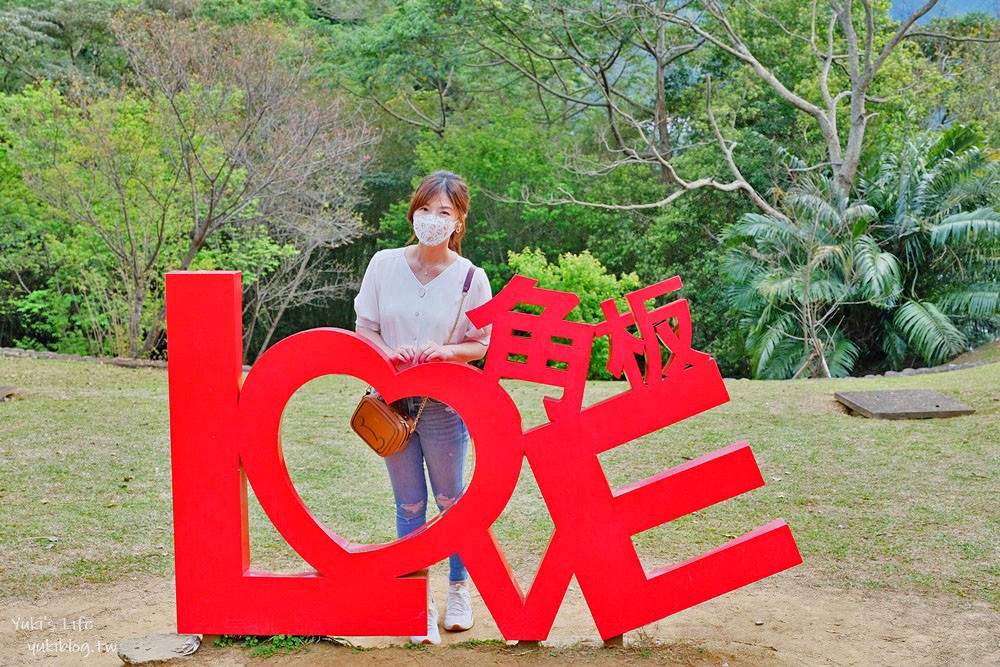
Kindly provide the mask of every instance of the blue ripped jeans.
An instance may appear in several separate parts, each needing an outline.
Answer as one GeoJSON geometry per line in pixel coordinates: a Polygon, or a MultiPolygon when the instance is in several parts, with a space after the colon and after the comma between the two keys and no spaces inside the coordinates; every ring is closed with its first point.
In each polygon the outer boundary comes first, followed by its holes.
{"type": "MultiPolygon", "coordinates": [[[[464,468],[470,435],[461,417],[450,406],[430,398],[405,449],[385,459],[395,500],[397,535],[403,537],[426,523],[427,489],[424,471],[425,465],[438,509],[443,512],[458,500],[464,489],[464,468]]],[[[449,582],[467,581],[468,573],[457,552],[450,557],[449,582]]],[[[403,403],[411,416],[416,416],[422,397],[405,398],[403,403]]]]}

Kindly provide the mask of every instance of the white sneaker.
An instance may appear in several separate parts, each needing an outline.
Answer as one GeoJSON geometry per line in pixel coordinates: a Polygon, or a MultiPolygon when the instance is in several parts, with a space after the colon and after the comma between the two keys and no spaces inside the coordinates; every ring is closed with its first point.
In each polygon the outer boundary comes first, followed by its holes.
{"type": "Polygon", "coordinates": [[[473,614],[469,586],[467,582],[451,582],[449,586],[445,619],[444,628],[449,631],[464,631],[470,629],[473,625],[473,614]]]}
{"type": "Polygon", "coordinates": [[[435,645],[440,644],[441,639],[438,625],[439,613],[430,591],[430,584],[428,581],[428,602],[427,625],[427,634],[422,636],[411,636],[409,641],[415,644],[430,644],[435,645]]]}

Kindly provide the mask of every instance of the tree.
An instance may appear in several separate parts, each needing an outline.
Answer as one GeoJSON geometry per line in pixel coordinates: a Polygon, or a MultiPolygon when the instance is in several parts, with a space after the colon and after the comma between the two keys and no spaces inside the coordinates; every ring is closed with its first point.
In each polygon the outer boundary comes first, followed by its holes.
{"type": "MultiPolygon", "coordinates": [[[[488,93],[495,89],[468,69],[469,55],[461,25],[462,2],[450,0],[398,0],[386,4],[385,11],[373,19],[356,26],[354,19],[328,28],[326,45],[329,65],[325,71],[346,91],[373,104],[389,117],[401,123],[433,133],[440,138],[444,136],[452,113],[469,105],[477,94],[488,93]]],[[[335,9],[324,3],[319,6],[328,17],[344,16],[343,8],[335,9]]]]}
{"type": "Polygon", "coordinates": [[[607,117],[602,153],[589,172],[595,177],[630,163],[657,165],[669,187],[665,195],[652,201],[630,202],[583,201],[567,190],[536,201],[552,205],[570,202],[609,209],[660,208],[691,191],[703,188],[742,192],[761,213],[775,217],[784,215],[747,176],[729,131],[717,119],[712,106],[711,61],[705,60],[704,48],[719,58],[740,64],[781,104],[807,117],[824,145],[824,157],[804,168],[826,170],[847,193],[853,188],[869,125],[879,112],[870,109],[906,95],[905,90],[881,91],[879,83],[909,39],[924,33],[916,29],[917,21],[937,3],[931,0],[896,25],[889,20],[888,3],[848,0],[761,3],[748,0],[742,2],[617,0],[609,3],[544,2],[525,4],[483,2],[478,3],[487,23],[495,27],[478,40],[481,46],[537,86],[540,96],[561,101],[577,112],[594,107],[607,117]],[[704,120],[699,133],[692,133],[700,124],[671,115],[664,108],[664,81],[687,66],[689,79],[704,80],[704,120]],[[668,140],[673,132],[682,133],[687,127],[689,142],[710,141],[717,146],[722,167],[730,173],[726,181],[711,171],[693,172],[682,179],[683,154],[668,140]],[[779,51],[767,48],[776,37],[787,45],[779,51]],[[797,64],[807,56],[805,69],[797,64]]]}
{"type": "Polygon", "coordinates": [[[881,248],[897,257],[900,266],[899,299],[867,317],[869,327],[881,332],[880,350],[889,366],[896,367],[916,358],[927,364],[939,363],[965,350],[970,341],[994,339],[1000,331],[1000,242],[1000,162],[994,150],[984,146],[982,134],[970,127],[955,126],[936,136],[929,133],[908,142],[900,152],[881,155],[860,173],[858,191],[877,212],[878,219],[871,232],[881,248]]]}
{"type": "Polygon", "coordinates": [[[936,18],[929,22],[927,32],[918,33],[915,39],[923,52],[952,84],[943,101],[940,111],[941,123],[978,124],[985,129],[990,145],[1000,145],[1000,98],[996,93],[1000,83],[1000,46],[995,45],[1000,36],[1000,18],[980,11],[944,18],[936,18]]]}
{"type": "MultiPolygon", "coordinates": [[[[365,121],[315,81],[311,50],[272,24],[224,27],[163,16],[126,15],[115,20],[114,31],[132,66],[136,86],[109,95],[74,89],[66,99],[50,86],[30,90],[11,108],[17,160],[24,177],[51,206],[92,231],[108,251],[115,279],[93,282],[108,287],[100,309],[111,303],[127,303],[127,348],[115,350],[133,356],[148,355],[161,344],[164,324],[163,270],[197,268],[199,254],[217,234],[226,230],[231,257],[240,253],[240,242],[275,253],[290,262],[287,245],[295,250],[293,289],[273,276],[265,283],[273,290],[285,290],[276,308],[260,309],[271,326],[301,294],[295,296],[321,249],[346,243],[362,233],[352,208],[361,199],[360,178],[375,137],[365,121]]],[[[317,298],[331,291],[308,291],[317,298]]],[[[261,281],[253,294],[264,295],[261,281]]]]}
{"type": "Polygon", "coordinates": [[[787,193],[784,202],[786,215],[781,218],[754,213],[745,214],[725,235],[734,246],[725,259],[724,270],[733,283],[730,298],[743,315],[747,333],[747,347],[753,356],[752,365],[755,376],[772,378],[844,376],[850,373],[858,354],[858,347],[845,336],[842,325],[844,306],[861,303],[884,303],[895,298],[899,288],[899,266],[894,256],[881,250],[867,231],[867,224],[876,212],[864,202],[849,199],[837,182],[812,176],[787,193]]]}
{"type": "Polygon", "coordinates": [[[65,87],[74,82],[97,86],[104,82],[118,82],[125,69],[124,57],[108,27],[112,15],[119,10],[135,4],[135,0],[38,0],[30,3],[31,7],[14,7],[0,10],[0,72],[4,93],[18,92],[23,86],[43,78],[65,87]]]}
{"type": "Polygon", "coordinates": [[[348,269],[331,260],[327,253],[350,243],[361,229],[360,218],[354,211],[365,200],[361,187],[337,189],[359,179],[358,165],[346,160],[336,168],[332,167],[312,184],[312,190],[304,188],[295,193],[295,199],[300,203],[299,210],[294,210],[287,201],[281,203],[282,210],[272,212],[265,209],[259,211],[268,229],[266,238],[282,245],[282,252],[264,255],[273,263],[247,262],[244,268],[244,357],[248,359],[260,357],[272,340],[282,319],[290,310],[343,297],[359,285],[348,269]],[[260,326],[262,330],[262,338],[254,336],[260,326]]]}
{"type": "Polygon", "coordinates": [[[36,193],[73,223],[88,227],[109,252],[101,257],[113,263],[114,281],[109,285],[95,275],[88,276],[94,282],[90,294],[96,295],[98,286],[107,285],[108,291],[100,299],[110,321],[123,323],[127,348],[118,347],[115,352],[139,356],[149,291],[164,268],[160,258],[165,245],[181,234],[182,207],[180,181],[161,152],[159,142],[161,128],[149,104],[123,91],[111,97],[100,99],[78,96],[78,106],[72,105],[49,84],[27,88],[22,95],[7,100],[4,107],[10,126],[17,134],[15,153],[24,178],[36,193]]]}
{"type": "Polygon", "coordinates": [[[781,378],[803,374],[830,376],[849,374],[859,354],[878,366],[896,368],[915,359],[934,365],[964,350],[970,340],[994,339],[1000,330],[1000,187],[1000,160],[980,146],[982,137],[972,129],[956,126],[939,135],[922,136],[897,152],[887,152],[859,171],[857,198],[851,203],[836,184],[809,176],[788,192],[784,202],[788,220],[748,213],[726,234],[732,245],[725,264],[734,305],[742,312],[756,376],[781,378]]]}
{"type": "Polygon", "coordinates": [[[10,92],[14,79],[32,76],[34,72],[27,63],[33,49],[42,44],[55,44],[54,36],[58,29],[50,12],[24,7],[16,7],[11,9],[0,11],[0,62],[3,68],[3,86],[5,92],[10,92]]]}
{"type": "Polygon", "coordinates": [[[762,62],[755,54],[736,20],[737,13],[716,0],[704,0],[699,3],[706,20],[696,20],[687,11],[654,10],[666,20],[688,29],[728,55],[745,64],[785,102],[814,120],[825,142],[829,167],[835,181],[846,193],[851,191],[861,159],[867,126],[874,115],[866,105],[880,102],[870,94],[876,78],[903,41],[926,33],[917,28],[917,21],[937,5],[937,0],[930,0],[915,10],[895,27],[886,23],[888,4],[880,5],[869,0],[860,0],[861,16],[855,13],[856,0],[829,0],[825,3],[813,0],[807,32],[796,25],[786,26],[781,19],[750,0],[745,3],[752,11],[769,20],[779,29],[808,46],[819,67],[819,89],[821,101],[813,101],[789,88],[780,78],[774,65],[762,62]],[[840,117],[840,103],[846,100],[848,107],[846,120],[840,117]],[[836,77],[837,70],[847,77],[836,77]]]}
{"type": "MultiPolygon", "coordinates": [[[[248,215],[286,225],[284,237],[311,238],[299,256],[307,265],[318,246],[332,247],[351,241],[363,232],[351,210],[358,200],[361,175],[367,163],[366,152],[377,140],[368,123],[315,79],[315,53],[308,44],[297,43],[274,24],[235,25],[224,28],[203,22],[136,17],[116,22],[113,30],[129,57],[139,87],[164,116],[174,149],[171,156],[189,194],[192,219],[189,244],[176,268],[187,269],[211,233],[248,215]],[[319,235],[302,234],[305,229],[321,230],[319,235]]],[[[151,349],[162,334],[162,313],[146,337],[145,350],[151,349]]],[[[290,296],[274,314],[279,318],[291,302],[290,296]]]]}
{"type": "MultiPolygon", "coordinates": [[[[781,216],[744,176],[733,159],[734,144],[723,139],[707,94],[705,105],[712,141],[718,143],[730,180],[707,173],[686,175],[677,158],[694,142],[691,122],[673,106],[674,86],[695,73],[682,65],[683,58],[698,49],[706,40],[673,26],[661,6],[621,0],[609,3],[551,2],[520,4],[479,2],[484,29],[477,33],[477,43],[483,50],[532,84],[547,115],[566,121],[580,115],[591,116],[594,123],[590,145],[562,156],[565,169],[584,178],[601,177],[626,166],[643,165],[656,170],[667,193],[652,201],[639,203],[581,201],[568,187],[558,187],[556,195],[536,202],[550,205],[581,204],[610,210],[664,207],[689,191],[705,188],[744,193],[761,211],[781,216]]],[[[531,201],[527,191],[520,201],[531,201]]]]}
{"type": "Polygon", "coordinates": [[[57,275],[58,264],[53,257],[49,240],[54,230],[47,206],[25,184],[19,169],[10,161],[8,135],[0,120],[0,345],[15,344],[22,347],[36,347],[48,344],[61,351],[72,352],[84,351],[75,346],[77,340],[69,341],[62,323],[69,322],[69,314],[54,307],[53,300],[66,304],[57,275]],[[34,304],[41,304],[45,317],[31,317],[27,311],[29,298],[35,293],[34,304]],[[43,295],[50,296],[50,303],[45,305],[43,295]]]}

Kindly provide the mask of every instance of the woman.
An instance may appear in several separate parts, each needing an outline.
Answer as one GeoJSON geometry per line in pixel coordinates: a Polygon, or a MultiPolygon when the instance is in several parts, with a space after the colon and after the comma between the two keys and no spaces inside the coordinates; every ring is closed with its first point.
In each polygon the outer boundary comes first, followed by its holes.
{"type": "MultiPolygon", "coordinates": [[[[477,329],[464,314],[491,299],[490,285],[484,271],[460,255],[469,206],[469,189],[462,179],[451,172],[438,171],[424,178],[413,195],[407,216],[417,244],[378,252],[371,258],[355,301],[356,331],[383,349],[400,369],[417,364],[444,360],[466,362],[484,357],[489,340],[489,327],[477,329]],[[471,285],[463,302],[462,292],[471,271],[471,285]]],[[[405,449],[385,459],[395,500],[398,537],[406,535],[426,523],[427,490],[423,471],[425,466],[439,511],[444,511],[458,500],[464,488],[464,467],[469,439],[465,423],[451,407],[433,399],[411,397],[404,400],[406,410],[415,418],[423,403],[416,430],[405,449]]],[[[468,574],[458,554],[451,556],[445,628],[453,631],[468,630],[473,623],[468,574]]],[[[439,644],[438,611],[428,588],[428,634],[410,638],[415,643],[439,644]]]]}

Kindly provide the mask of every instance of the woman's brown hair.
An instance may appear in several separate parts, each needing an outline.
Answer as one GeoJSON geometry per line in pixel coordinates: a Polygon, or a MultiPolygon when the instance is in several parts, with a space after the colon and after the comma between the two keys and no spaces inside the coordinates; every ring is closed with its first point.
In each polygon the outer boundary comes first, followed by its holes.
{"type": "MultiPolygon", "coordinates": [[[[446,171],[436,171],[424,178],[417,187],[411,199],[407,216],[412,229],[414,212],[418,210],[440,194],[446,195],[453,207],[456,215],[457,225],[448,242],[448,247],[461,255],[461,242],[467,227],[466,219],[469,209],[470,196],[468,186],[459,175],[446,171]]],[[[408,244],[414,241],[416,237],[411,233],[408,244]]]]}

